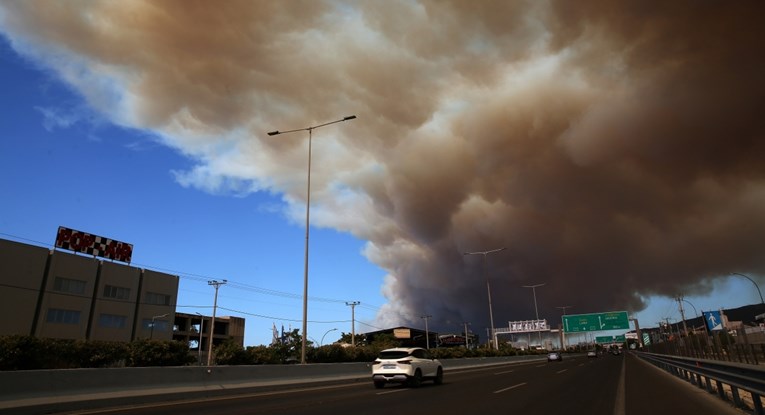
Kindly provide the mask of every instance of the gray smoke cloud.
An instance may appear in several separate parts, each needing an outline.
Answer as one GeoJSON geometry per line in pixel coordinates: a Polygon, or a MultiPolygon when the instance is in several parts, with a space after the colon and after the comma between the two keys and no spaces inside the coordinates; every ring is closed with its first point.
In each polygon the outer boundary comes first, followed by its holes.
{"type": "Polygon", "coordinates": [[[471,321],[475,329],[489,325],[482,256],[463,256],[463,252],[508,248],[487,258],[496,323],[534,318],[530,291],[520,286],[546,282],[539,306],[541,318],[557,319],[556,306],[573,305],[578,313],[621,309],[640,311],[648,295],[704,294],[714,278],[736,271],[765,275],[762,237],[765,233],[765,57],[765,7],[761,1],[647,3],[643,1],[235,1],[91,1],[17,1],[0,3],[0,27],[17,50],[53,67],[97,109],[117,124],[156,131],[164,142],[198,161],[195,169],[175,173],[179,183],[215,193],[233,185],[239,192],[268,191],[283,193],[297,219],[303,212],[305,139],[269,140],[264,133],[275,128],[316,124],[354,113],[361,121],[322,131],[321,150],[314,153],[315,172],[312,223],[348,232],[368,242],[364,255],[389,272],[382,290],[389,301],[378,314],[378,325],[419,324],[422,313],[440,316],[433,326],[471,321]]]}

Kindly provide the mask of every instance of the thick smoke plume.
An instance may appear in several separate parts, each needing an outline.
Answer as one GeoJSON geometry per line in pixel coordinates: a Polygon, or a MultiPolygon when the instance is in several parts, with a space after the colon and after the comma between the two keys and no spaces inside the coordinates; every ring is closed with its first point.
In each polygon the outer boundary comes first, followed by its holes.
{"type": "Polygon", "coordinates": [[[278,127],[312,125],[355,113],[360,120],[322,131],[315,154],[313,223],[349,232],[368,242],[367,258],[390,272],[383,289],[388,301],[378,316],[378,325],[419,323],[421,313],[440,316],[433,326],[471,321],[475,329],[487,326],[485,275],[490,276],[496,325],[533,317],[530,291],[520,286],[546,282],[539,306],[541,318],[557,319],[556,306],[572,305],[578,313],[626,309],[639,312],[648,295],[702,294],[712,279],[735,271],[765,276],[765,161],[765,3],[758,1],[715,2],[711,1],[373,1],[87,1],[4,1],[0,6],[0,27],[17,50],[51,66],[108,118],[122,125],[156,131],[165,143],[199,161],[195,169],[176,173],[179,183],[210,191],[273,191],[282,193],[300,216],[304,205],[305,137],[271,140],[263,133],[278,127]],[[463,256],[463,252],[508,248],[489,257],[463,256]]]}

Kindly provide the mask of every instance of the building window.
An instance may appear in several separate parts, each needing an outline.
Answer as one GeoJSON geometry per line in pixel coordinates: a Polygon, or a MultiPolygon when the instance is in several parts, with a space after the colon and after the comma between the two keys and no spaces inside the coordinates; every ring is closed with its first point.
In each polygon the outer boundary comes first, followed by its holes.
{"type": "Polygon", "coordinates": [[[107,298],[111,298],[123,300],[128,300],[130,296],[130,288],[107,285],[104,286],[103,296],[107,298]]]}
{"type": "Polygon", "coordinates": [[[126,316],[107,314],[101,314],[99,317],[99,324],[101,327],[110,328],[124,329],[126,326],[127,318],[126,316]]]}
{"type": "Polygon", "coordinates": [[[165,294],[155,293],[151,292],[147,292],[145,300],[146,304],[155,305],[170,305],[170,296],[165,294]]]}
{"type": "Polygon", "coordinates": [[[80,311],[72,310],[52,309],[48,309],[47,314],[46,320],[48,323],[69,324],[79,324],[80,316],[80,311]]]}
{"type": "Polygon", "coordinates": [[[54,290],[56,291],[69,293],[76,294],[84,294],[86,286],[86,281],[71,279],[60,277],[56,277],[54,281],[54,290]]]}

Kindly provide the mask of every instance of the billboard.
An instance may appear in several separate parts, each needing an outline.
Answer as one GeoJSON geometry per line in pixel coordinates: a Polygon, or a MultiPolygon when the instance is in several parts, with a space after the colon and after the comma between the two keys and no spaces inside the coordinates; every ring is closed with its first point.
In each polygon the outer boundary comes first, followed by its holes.
{"type": "Polygon", "coordinates": [[[502,333],[521,333],[543,331],[550,331],[550,328],[546,320],[528,320],[522,321],[509,322],[509,330],[501,330],[502,333]]]}
{"type": "Polygon", "coordinates": [[[133,245],[99,236],[59,226],[54,247],[72,251],[123,262],[130,263],[132,257],[133,245]]]}
{"type": "Polygon", "coordinates": [[[399,339],[409,339],[411,338],[411,334],[410,329],[406,328],[397,328],[393,330],[394,338],[399,339]]]}

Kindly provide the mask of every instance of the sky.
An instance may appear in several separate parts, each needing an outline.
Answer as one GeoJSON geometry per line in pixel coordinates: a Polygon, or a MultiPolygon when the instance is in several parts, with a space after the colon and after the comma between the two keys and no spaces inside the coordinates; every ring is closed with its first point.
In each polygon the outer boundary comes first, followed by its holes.
{"type": "Polygon", "coordinates": [[[133,265],[179,275],[178,312],[211,314],[214,292],[208,280],[228,280],[218,293],[218,314],[246,318],[245,346],[271,343],[272,327],[301,328],[309,132],[266,134],[316,126],[354,115],[358,118],[311,130],[308,338],[325,344],[352,330],[361,333],[403,325],[424,328],[426,314],[430,331],[460,332],[465,322],[484,339],[489,320],[486,278],[491,286],[494,325],[536,318],[533,294],[525,285],[546,284],[536,289],[538,318],[558,322],[564,305],[568,314],[626,310],[648,328],[665,319],[680,321],[675,295],[685,295],[686,312],[730,308],[761,302],[756,286],[765,284],[765,162],[765,107],[764,6],[759,0],[730,3],[687,1],[653,4],[637,1],[283,1],[0,1],[0,138],[0,237],[51,247],[59,225],[134,244],[133,265]],[[507,249],[484,256],[463,253],[507,249]]]}

